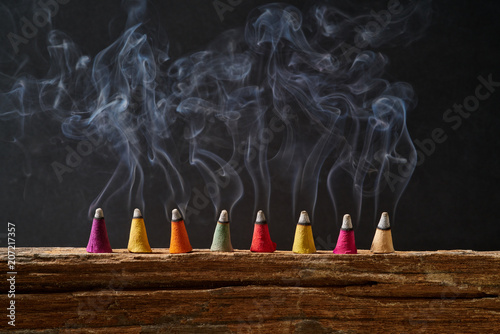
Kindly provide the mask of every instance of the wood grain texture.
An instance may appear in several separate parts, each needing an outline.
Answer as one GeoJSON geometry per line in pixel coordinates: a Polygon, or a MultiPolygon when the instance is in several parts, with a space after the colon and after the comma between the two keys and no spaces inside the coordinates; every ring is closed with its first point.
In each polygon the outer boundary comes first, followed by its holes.
{"type": "MultiPolygon", "coordinates": [[[[448,251],[426,252],[400,252],[374,255],[361,249],[357,255],[336,255],[326,250],[314,254],[296,254],[280,251],[270,254],[259,254],[242,251],[231,253],[213,253],[206,250],[197,250],[188,254],[168,254],[168,249],[153,249],[153,254],[132,254],[124,250],[116,250],[111,254],[89,254],[82,248],[17,248],[16,267],[16,328],[8,328],[6,319],[2,320],[1,329],[22,333],[312,333],[495,333],[500,331],[500,252],[448,251]]],[[[6,269],[6,249],[2,248],[0,259],[6,269]]],[[[2,291],[8,291],[7,280],[1,280],[2,291]]],[[[1,294],[2,305],[8,305],[7,294],[1,294]]]]}

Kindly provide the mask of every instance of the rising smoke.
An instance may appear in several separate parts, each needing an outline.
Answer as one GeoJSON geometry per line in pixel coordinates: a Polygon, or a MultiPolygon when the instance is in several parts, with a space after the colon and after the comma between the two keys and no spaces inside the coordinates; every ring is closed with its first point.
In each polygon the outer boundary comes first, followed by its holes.
{"type": "MultiPolygon", "coordinates": [[[[130,205],[145,204],[143,189],[150,183],[162,183],[164,191],[159,195],[167,212],[177,206],[185,215],[194,210],[201,196],[209,197],[215,215],[223,209],[232,209],[245,195],[255,210],[262,209],[272,215],[276,191],[291,194],[290,215],[296,217],[302,209],[314,213],[319,192],[329,193],[338,218],[343,214],[342,202],[351,201],[355,207],[354,220],[358,219],[366,199],[374,201],[376,210],[383,196],[384,211],[395,210],[398,201],[410,178],[416,162],[415,151],[406,127],[406,114],[416,101],[410,84],[391,81],[384,77],[388,58],[376,48],[407,44],[421,36],[428,22],[429,4],[391,1],[386,9],[354,15],[328,5],[314,5],[302,12],[292,6],[272,4],[253,9],[244,27],[227,31],[202,50],[174,59],[169,58],[167,40],[158,41],[149,33],[145,23],[148,12],[147,2],[133,1],[126,6],[129,15],[124,31],[118,39],[94,56],[85,55],[66,33],[52,28],[46,36],[50,68],[43,75],[17,74],[11,76],[11,88],[2,94],[1,120],[17,123],[19,127],[15,141],[31,136],[22,129],[26,119],[42,113],[56,123],[64,136],[76,141],[88,140],[89,134],[106,143],[117,158],[115,171],[89,208],[89,212],[114,195],[127,193],[130,205]]],[[[54,178],[66,171],[56,164],[54,178]]]]}

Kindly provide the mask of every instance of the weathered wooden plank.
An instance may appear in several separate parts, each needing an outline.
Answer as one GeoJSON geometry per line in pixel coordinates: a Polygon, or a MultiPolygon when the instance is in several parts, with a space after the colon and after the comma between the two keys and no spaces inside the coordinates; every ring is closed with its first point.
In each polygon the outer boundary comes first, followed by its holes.
{"type": "MultiPolygon", "coordinates": [[[[201,249],[189,254],[170,255],[164,248],[152,254],[129,254],[124,249],[112,254],[87,254],[84,249],[66,248],[17,248],[16,305],[16,330],[20,333],[328,333],[416,333],[437,332],[441,333],[496,332],[500,323],[500,252],[445,251],[431,252],[397,252],[393,254],[375,255],[363,250],[358,255],[335,255],[329,252],[307,255],[300,255],[282,251],[271,254],[256,254],[245,251],[230,253],[212,253],[201,249]]],[[[5,293],[0,297],[3,305],[8,305],[5,293]]],[[[6,252],[4,248],[0,260],[6,262],[6,252]]],[[[2,289],[7,292],[7,285],[3,280],[2,289]]],[[[1,328],[7,328],[5,319],[1,328]]]]}
{"type": "Polygon", "coordinates": [[[352,297],[337,293],[340,288],[268,287],[248,286],[220,288],[207,290],[111,291],[103,291],[79,293],[37,294],[20,295],[17,299],[18,306],[17,310],[18,318],[16,328],[36,329],[51,328],[90,328],[130,326],[158,326],[168,324],[174,327],[183,325],[194,328],[204,325],[208,328],[226,328],[232,332],[251,327],[266,327],[266,324],[273,323],[278,327],[272,332],[289,333],[283,327],[289,328],[304,320],[309,320],[331,331],[335,329],[353,329],[363,332],[373,328],[393,328],[401,331],[407,328],[438,328],[443,325],[448,332],[454,330],[456,334],[466,325],[476,330],[492,328],[492,321],[500,323],[500,301],[498,297],[468,298],[461,295],[448,298],[382,298],[352,297]]]}

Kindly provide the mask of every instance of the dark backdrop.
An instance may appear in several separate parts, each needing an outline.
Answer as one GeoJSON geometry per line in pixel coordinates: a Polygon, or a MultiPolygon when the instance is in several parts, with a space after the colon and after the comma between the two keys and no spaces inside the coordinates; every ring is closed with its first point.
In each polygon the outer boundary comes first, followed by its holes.
{"type": "MultiPolygon", "coordinates": [[[[471,112],[446,120],[447,110],[458,104],[471,103],[482,78],[500,83],[500,5],[495,1],[439,1],[431,4],[432,14],[428,22],[417,22],[428,27],[410,43],[404,41],[372,49],[386,55],[389,60],[385,75],[390,81],[405,81],[413,86],[418,102],[407,116],[407,127],[419,154],[419,160],[413,175],[400,199],[393,222],[393,237],[396,249],[403,250],[464,249],[487,250],[500,250],[500,224],[496,209],[500,203],[499,110],[500,86],[490,87],[490,94],[471,112]]],[[[17,223],[16,241],[18,246],[86,246],[91,226],[90,207],[112,174],[118,159],[112,148],[100,145],[60,181],[50,165],[54,160],[63,162],[68,152],[66,146],[76,148],[79,141],[64,136],[59,126],[42,115],[23,117],[23,131],[19,126],[20,119],[3,118],[1,122],[1,208],[3,213],[4,231],[0,231],[0,245],[6,245],[7,221],[17,223]]],[[[144,21],[152,40],[168,40],[168,54],[172,61],[184,55],[202,50],[222,32],[243,26],[250,10],[269,1],[150,1],[144,21]]],[[[91,58],[114,41],[124,30],[127,16],[120,1],[71,1],[60,4],[51,26],[65,33],[91,58]]],[[[20,32],[23,17],[31,19],[37,4],[33,1],[3,1],[0,37],[2,41],[2,89],[6,91],[17,77],[27,73],[42,78],[47,70],[46,44],[48,25],[42,28],[15,52],[7,38],[9,32],[20,32]]],[[[169,208],[165,208],[155,201],[166,188],[159,182],[148,180],[142,201],[128,200],[128,189],[118,189],[114,199],[94,203],[104,209],[112,248],[126,247],[133,208],[148,203],[144,213],[151,247],[168,247],[170,235],[169,208]]],[[[290,195],[282,193],[278,184],[273,190],[269,220],[271,234],[279,249],[291,250],[298,211],[291,212],[290,195]]],[[[313,228],[318,249],[330,249],[334,247],[343,212],[334,213],[322,174],[313,222],[313,228]]],[[[244,195],[231,212],[233,247],[247,250],[250,245],[255,209],[252,195],[244,195]]],[[[215,210],[210,204],[186,222],[193,248],[209,248],[216,218],[215,210]]],[[[352,212],[355,221],[358,248],[368,248],[381,212],[387,210],[394,216],[393,207],[385,208],[383,200],[376,209],[367,210],[358,217],[352,212]]],[[[388,1],[359,1],[350,6],[343,2],[332,1],[349,12],[358,15],[387,9],[388,1]]],[[[313,2],[289,1],[306,15],[313,2]]],[[[251,180],[243,178],[246,193],[252,191],[251,180]]],[[[202,179],[194,177],[191,184],[203,188],[202,179]]]]}

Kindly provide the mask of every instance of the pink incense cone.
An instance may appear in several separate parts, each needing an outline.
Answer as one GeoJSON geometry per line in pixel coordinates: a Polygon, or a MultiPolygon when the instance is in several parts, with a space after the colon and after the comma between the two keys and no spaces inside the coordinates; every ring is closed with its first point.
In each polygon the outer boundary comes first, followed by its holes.
{"type": "Polygon", "coordinates": [[[352,224],[350,215],[346,214],[343,218],[343,223],[339,235],[336,247],[333,251],[333,253],[338,254],[357,254],[357,249],[355,245],[355,241],[354,232],[352,224]]]}
{"type": "Polygon", "coordinates": [[[95,213],[94,219],[93,220],[91,232],[88,244],[86,250],[90,253],[112,253],[112,249],[110,245],[109,241],[102,209],[98,208],[95,213]]]}

